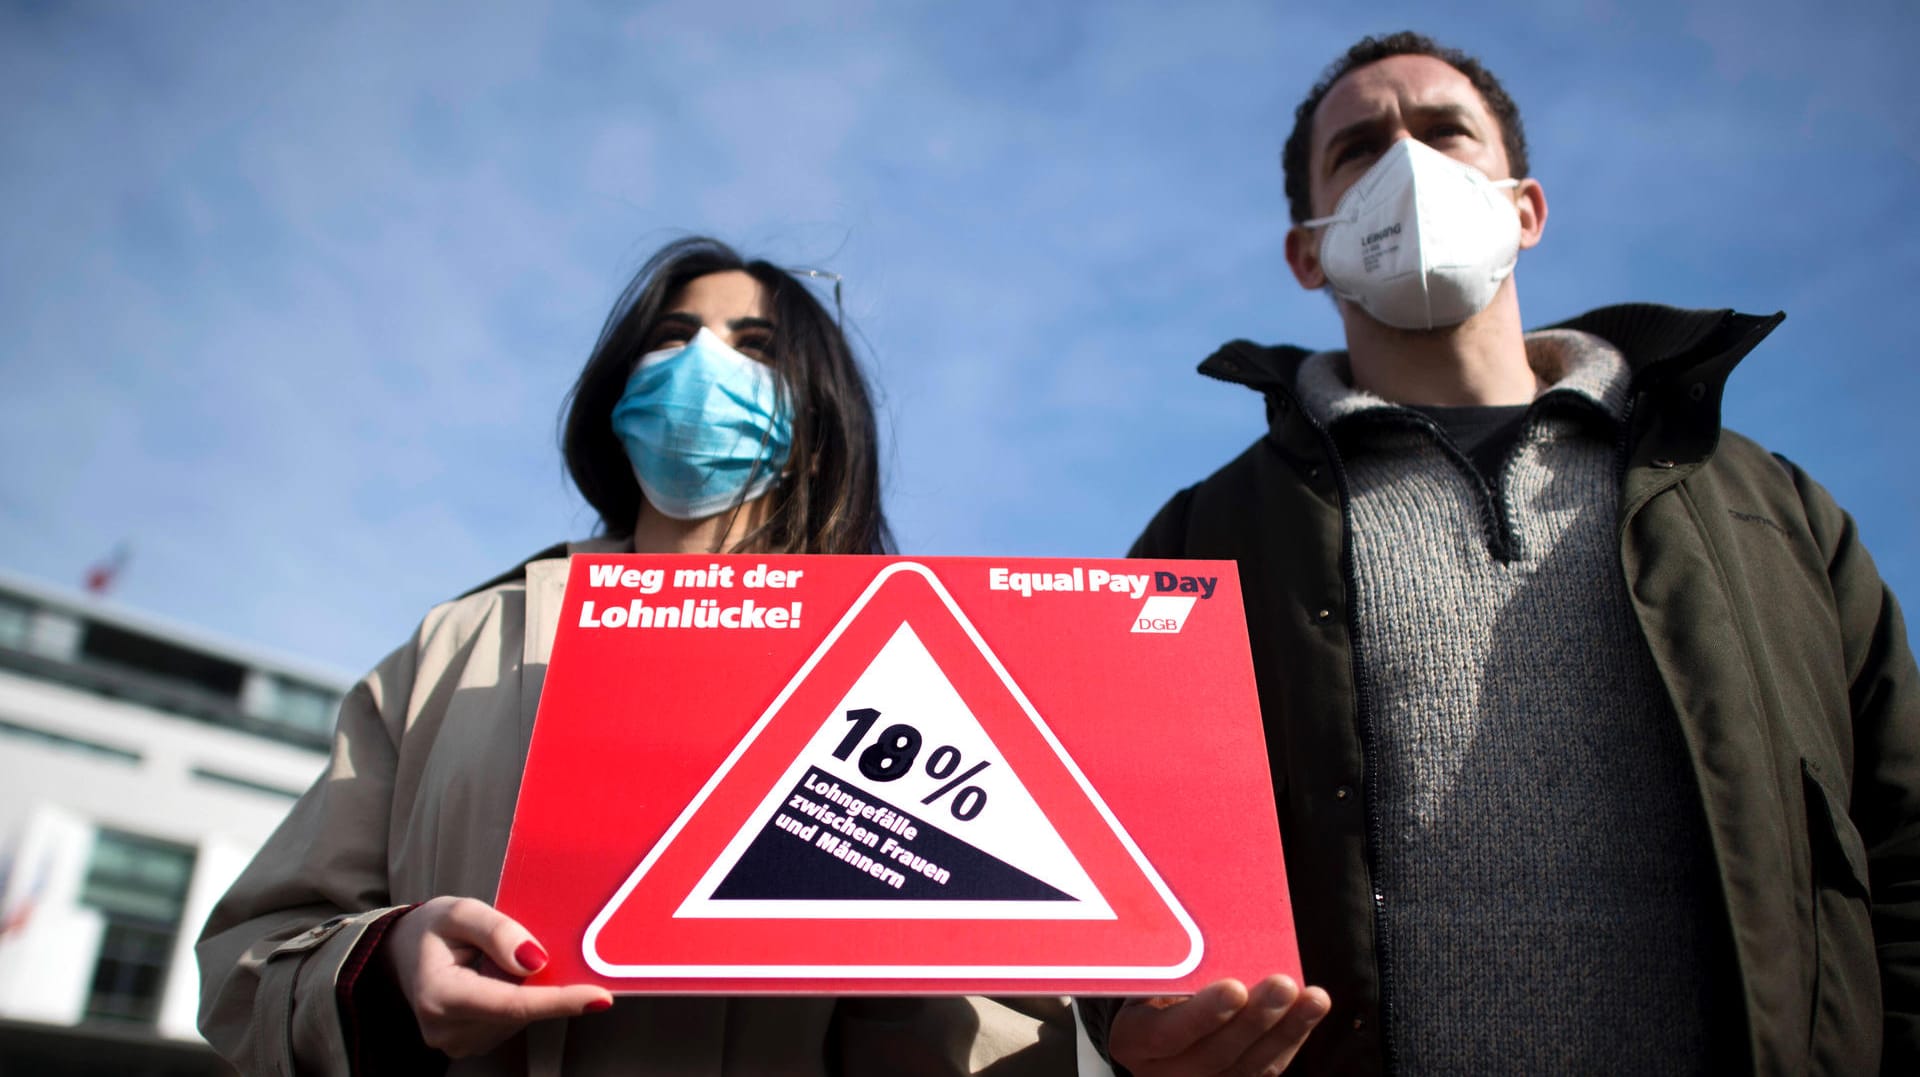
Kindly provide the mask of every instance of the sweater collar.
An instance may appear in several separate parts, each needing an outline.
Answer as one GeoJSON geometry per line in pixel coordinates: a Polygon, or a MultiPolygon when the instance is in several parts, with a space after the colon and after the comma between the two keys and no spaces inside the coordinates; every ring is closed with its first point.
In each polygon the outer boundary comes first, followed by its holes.
{"type": "MultiPolygon", "coordinates": [[[[1626,414],[1631,374],[1621,350],[1597,335],[1577,329],[1549,328],[1525,335],[1528,362],[1540,380],[1549,386],[1541,396],[1567,394],[1577,396],[1618,421],[1626,414]]],[[[1353,387],[1349,354],[1343,350],[1310,354],[1299,363],[1294,389],[1307,412],[1329,428],[1345,419],[1363,413],[1399,407],[1376,395],[1353,387]]]]}

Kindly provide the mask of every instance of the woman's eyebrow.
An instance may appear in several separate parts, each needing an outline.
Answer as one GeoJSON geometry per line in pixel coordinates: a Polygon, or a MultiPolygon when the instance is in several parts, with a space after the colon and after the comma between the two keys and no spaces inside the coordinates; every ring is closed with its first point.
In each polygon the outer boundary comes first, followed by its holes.
{"type": "Polygon", "coordinates": [[[754,316],[748,316],[729,320],[727,324],[728,328],[736,331],[744,329],[762,329],[772,331],[777,327],[774,322],[765,318],[754,316]]]}
{"type": "Polygon", "coordinates": [[[685,325],[697,330],[703,323],[702,319],[698,316],[689,312],[679,311],[660,314],[656,321],[656,327],[663,323],[675,323],[685,325]]]}

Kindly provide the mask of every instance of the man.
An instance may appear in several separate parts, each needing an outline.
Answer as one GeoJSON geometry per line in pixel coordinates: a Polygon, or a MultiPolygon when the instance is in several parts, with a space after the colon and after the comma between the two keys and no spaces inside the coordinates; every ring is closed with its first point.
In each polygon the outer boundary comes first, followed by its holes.
{"type": "Polygon", "coordinates": [[[1520,115],[1495,78],[1471,58],[1410,33],[1358,42],[1302,102],[1285,153],[1289,265],[1303,288],[1331,290],[1344,323],[1346,350],[1322,353],[1230,342],[1199,369],[1264,394],[1270,430],[1242,456],[1168,502],[1133,548],[1136,556],[1234,558],[1240,567],[1305,975],[1325,993],[1274,976],[1250,989],[1228,980],[1186,1000],[1082,1000],[1091,1035],[1133,1073],[1274,1072],[1291,1059],[1304,1072],[1495,1073],[1920,1072],[1920,680],[1898,611],[1842,511],[1800,470],[1718,425],[1724,378],[1781,318],[1636,306],[1601,309],[1544,332],[1524,333],[1512,265],[1544,236],[1547,197],[1527,169],[1520,115]]]}

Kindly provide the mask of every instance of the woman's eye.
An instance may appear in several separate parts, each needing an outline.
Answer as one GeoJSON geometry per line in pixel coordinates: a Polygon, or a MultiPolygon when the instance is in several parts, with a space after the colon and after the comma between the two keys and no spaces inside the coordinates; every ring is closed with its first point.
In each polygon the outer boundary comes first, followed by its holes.
{"type": "Polygon", "coordinates": [[[769,336],[751,336],[734,341],[734,347],[739,351],[750,356],[764,360],[771,358],[773,341],[769,336]]]}

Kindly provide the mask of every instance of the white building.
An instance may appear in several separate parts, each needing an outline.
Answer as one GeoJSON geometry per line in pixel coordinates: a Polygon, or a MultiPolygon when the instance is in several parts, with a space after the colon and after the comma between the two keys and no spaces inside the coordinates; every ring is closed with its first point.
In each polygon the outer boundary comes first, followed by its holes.
{"type": "Polygon", "coordinates": [[[228,1072],[194,1031],[198,984],[191,945],[210,909],[322,766],[344,678],[218,641],[92,599],[0,574],[0,1073],[207,1074],[228,1072]]]}

